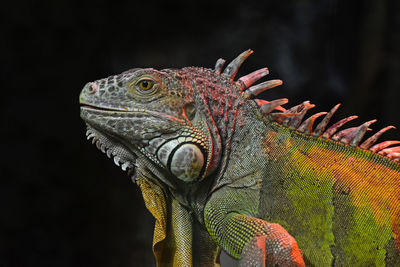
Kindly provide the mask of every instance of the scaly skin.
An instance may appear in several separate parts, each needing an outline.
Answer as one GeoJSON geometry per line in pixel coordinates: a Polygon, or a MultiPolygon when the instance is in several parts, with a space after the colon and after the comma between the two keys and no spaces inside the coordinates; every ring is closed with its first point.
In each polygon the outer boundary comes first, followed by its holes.
{"type": "Polygon", "coordinates": [[[332,135],[337,129],[326,130],[320,124],[314,129],[311,120],[303,120],[304,114],[312,105],[306,103],[286,111],[280,105],[287,102],[285,99],[261,106],[264,102],[250,99],[262,91],[282,83],[275,80],[253,87],[248,87],[268,72],[264,69],[241,78],[237,82],[233,80],[238,68],[251,51],[245,51],[220,74],[224,61],[218,60],[215,70],[194,67],[172,70],[136,69],[87,84],[80,95],[81,115],[88,127],[88,138],[92,138],[97,146],[132,176],[141,188],[146,206],[156,219],[153,248],[159,266],[217,266],[221,247],[244,266],[302,266],[306,265],[319,266],[395,266],[400,265],[400,157],[398,148],[385,148],[382,143],[371,152],[367,141],[360,145],[362,136],[372,122],[332,135]]]}

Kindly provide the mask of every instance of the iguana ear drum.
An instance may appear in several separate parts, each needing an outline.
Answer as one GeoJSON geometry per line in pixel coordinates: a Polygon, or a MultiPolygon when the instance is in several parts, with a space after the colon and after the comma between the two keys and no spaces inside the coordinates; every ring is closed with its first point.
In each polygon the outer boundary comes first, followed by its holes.
{"type": "Polygon", "coordinates": [[[171,173],[179,179],[185,182],[191,182],[197,179],[201,175],[204,165],[204,156],[202,151],[199,146],[193,143],[184,143],[178,144],[176,139],[168,142],[163,145],[158,151],[157,155],[160,161],[168,168],[171,173]]]}
{"type": "Polygon", "coordinates": [[[184,114],[189,121],[192,121],[195,116],[196,110],[194,103],[190,103],[186,104],[183,111],[184,111],[184,114]]]}
{"type": "Polygon", "coordinates": [[[170,170],[177,178],[186,182],[191,182],[199,177],[204,165],[204,157],[202,152],[198,146],[191,143],[181,145],[173,154],[169,166],[170,170]]]}

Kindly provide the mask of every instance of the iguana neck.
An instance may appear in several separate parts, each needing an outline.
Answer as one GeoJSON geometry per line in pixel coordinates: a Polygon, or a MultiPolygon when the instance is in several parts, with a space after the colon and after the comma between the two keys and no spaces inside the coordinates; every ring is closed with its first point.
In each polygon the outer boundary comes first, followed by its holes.
{"type": "Polygon", "coordinates": [[[187,78],[193,92],[193,103],[196,110],[197,116],[192,122],[196,128],[207,128],[211,146],[210,168],[207,172],[203,180],[199,183],[185,186],[185,192],[171,192],[175,196],[184,193],[185,205],[189,204],[194,212],[197,219],[201,222],[203,215],[203,208],[212,188],[216,181],[215,177],[219,177],[224,172],[230,150],[232,139],[234,135],[238,117],[242,104],[242,100],[239,90],[232,90],[231,87],[237,85],[228,79],[222,79],[214,74],[211,70],[199,68],[191,67],[183,70],[184,74],[187,78]],[[199,127],[204,124],[207,127],[199,127]]]}
{"type": "Polygon", "coordinates": [[[213,146],[212,168],[210,173],[221,168],[220,160],[222,156],[222,153],[226,153],[225,148],[230,148],[230,141],[234,132],[238,110],[242,103],[240,94],[240,90],[233,90],[231,89],[237,85],[226,77],[225,78],[217,75],[211,70],[202,68],[190,67],[191,68],[183,68],[192,85],[194,92],[194,101],[196,109],[202,114],[202,118],[206,123],[209,129],[211,135],[213,146]]]}
{"type": "Polygon", "coordinates": [[[243,182],[243,187],[247,182],[239,181],[253,175],[255,171],[254,170],[260,171],[264,168],[262,166],[256,167],[260,160],[265,158],[265,155],[262,149],[262,143],[263,137],[268,129],[268,125],[263,118],[262,114],[258,110],[257,105],[251,101],[244,101],[244,103],[238,107],[235,120],[235,127],[231,133],[229,133],[229,144],[232,148],[229,147],[221,158],[221,170],[216,178],[211,193],[228,184],[233,185],[235,184],[235,180],[238,181],[238,186],[243,182]],[[252,166],[248,168],[247,166],[252,166]]]}

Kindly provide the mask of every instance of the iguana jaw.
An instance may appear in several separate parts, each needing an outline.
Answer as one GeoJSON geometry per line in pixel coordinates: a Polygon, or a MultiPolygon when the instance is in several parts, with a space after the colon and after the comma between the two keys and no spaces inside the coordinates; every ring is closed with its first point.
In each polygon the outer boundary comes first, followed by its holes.
{"type": "Polygon", "coordinates": [[[106,108],[95,106],[86,105],[86,103],[82,103],[80,116],[84,121],[100,131],[109,135],[117,137],[127,143],[142,146],[146,146],[150,140],[159,135],[173,133],[180,129],[185,122],[173,116],[155,111],[140,109],[133,109],[128,111],[116,109],[106,108]]]}
{"type": "Polygon", "coordinates": [[[93,138],[92,143],[96,145],[103,153],[106,153],[109,158],[113,158],[115,164],[124,170],[137,168],[136,173],[142,173],[142,168],[151,169],[151,177],[154,182],[161,182],[172,189],[176,187],[177,179],[169,176],[164,175],[171,172],[159,171],[167,168],[157,155],[155,149],[160,148],[172,140],[180,140],[185,137],[179,138],[180,132],[185,131],[182,127],[185,123],[174,117],[157,112],[140,110],[134,111],[118,111],[87,106],[81,106],[81,117],[86,123],[88,127],[87,135],[88,139],[93,138]],[[154,140],[165,140],[157,145],[154,140]],[[142,164],[137,164],[139,159],[142,164]]]}

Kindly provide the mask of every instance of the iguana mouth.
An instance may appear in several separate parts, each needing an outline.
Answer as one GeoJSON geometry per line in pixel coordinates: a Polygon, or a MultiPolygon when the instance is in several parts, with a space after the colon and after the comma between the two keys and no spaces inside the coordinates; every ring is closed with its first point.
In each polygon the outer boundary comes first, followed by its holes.
{"type": "Polygon", "coordinates": [[[82,107],[80,108],[87,109],[104,111],[108,111],[123,112],[131,112],[126,107],[122,107],[122,109],[115,108],[103,107],[96,106],[85,104],[84,104],[80,106],[82,107]]]}

